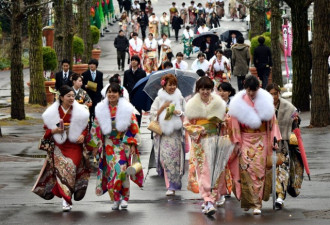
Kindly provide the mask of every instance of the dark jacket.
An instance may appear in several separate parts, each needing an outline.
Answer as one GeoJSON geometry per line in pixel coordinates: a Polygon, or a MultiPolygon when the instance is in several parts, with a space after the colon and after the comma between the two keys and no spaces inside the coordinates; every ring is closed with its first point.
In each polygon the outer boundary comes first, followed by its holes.
{"type": "Polygon", "coordinates": [[[232,61],[233,71],[233,75],[238,76],[245,76],[248,72],[249,71],[250,55],[249,46],[245,44],[236,44],[232,46],[232,61]]]}
{"type": "Polygon", "coordinates": [[[96,106],[98,102],[100,102],[102,98],[101,91],[103,88],[103,73],[97,70],[96,71],[96,77],[94,81],[93,81],[91,73],[89,69],[88,70],[83,73],[82,72],[83,80],[83,84],[82,88],[86,91],[92,100],[92,106],[94,107],[96,106]],[[85,85],[86,86],[89,80],[90,81],[97,83],[97,88],[96,92],[93,91],[89,89],[86,89],[85,85]]]}
{"type": "Polygon", "coordinates": [[[172,21],[172,29],[177,30],[181,29],[181,25],[183,24],[183,21],[181,17],[177,16],[173,16],[172,21]]]}
{"type": "Polygon", "coordinates": [[[213,17],[211,17],[209,23],[210,23],[210,27],[212,30],[213,27],[218,28],[216,27],[220,27],[219,17],[217,16],[213,17]]]}
{"type": "Polygon", "coordinates": [[[196,22],[197,26],[197,28],[203,25],[204,24],[206,24],[206,22],[205,18],[199,17],[196,22]]]}
{"type": "Polygon", "coordinates": [[[253,58],[254,64],[256,68],[260,68],[271,67],[272,65],[272,59],[271,52],[270,48],[264,45],[259,45],[259,46],[255,48],[253,58]]]}
{"type": "Polygon", "coordinates": [[[133,88],[138,81],[143,78],[146,77],[146,72],[140,68],[137,69],[133,75],[133,72],[131,68],[130,69],[125,71],[124,74],[123,86],[126,88],[130,96],[131,99],[131,93],[133,89],[133,88]]]}
{"type": "Polygon", "coordinates": [[[200,47],[200,49],[204,54],[205,52],[207,60],[210,60],[214,55],[216,49],[217,51],[217,47],[215,42],[211,42],[209,45],[209,50],[210,51],[206,52],[207,47],[206,45],[206,41],[204,41],[200,47]]]}
{"type": "Polygon", "coordinates": [[[114,45],[117,50],[120,51],[126,51],[126,50],[129,46],[129,42],[127,38],[125,36],[121,36],[119,35],[115,38],[114,43],[114,45]]]}
{"type": "Polygon", "coordinates": [[[125,11],[130,11],[132,3],[131,0],[124,0],[123,3],[123,4],[125,11]]]}
{"type": "Polygon", "coordinates": [[[55,75],[55,81],[56,79],[55,85],[55,89],[58,90],[59,90],[59,88],[63,85],[67,85],[71,87],[72,85],[72,79],[71,77],[73,73],[73,71],[69,70],[68,74],[68,78],[66,82],[64,81],[63,76],[63,71],[57,72],[55,75]]]}
{"type": "Polygon", "coordinates": [[[141,16],[138,17],[137,21],[140,25],[141,27],[142,28],[140,29],[145,28],[147,27],[149,22],[148,17],[145,13],[143,17],[141,16]]]}

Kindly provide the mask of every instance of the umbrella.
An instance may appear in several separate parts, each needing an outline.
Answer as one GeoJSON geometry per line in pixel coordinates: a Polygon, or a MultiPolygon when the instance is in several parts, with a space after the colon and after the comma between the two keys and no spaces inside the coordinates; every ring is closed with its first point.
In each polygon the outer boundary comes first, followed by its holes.
{"type": "Polygon", "coordinates": [[[154,100],[157,97],[158,91],[162,87],[160,83],[161,83],[161,79],[164,75],[168,74],[172,74],[176,76],[178,81],[178,87],[184,97],[186,97],[192,94],[193,93],[193,89],[196,81],[199,77],[195,72],[190,71],[186,71],[175,69],[168,69],[166,70],[158,71],[152,74],[150,77],[143,90],[150,98],[154,100]]]}
{"type": "Polygon", "coordinates": [[[304,166],[306,172],[309,178],[310,181],[310,172],[308,163],[305,150],[304,147],[301,135],[300,130],[299,128],[295,128],[293,131],[296,136],[298,141],[298,145],[300,152],[301,156],[304,166]]]}
{"type": "Polygon", "coordinates": [[[228,42],[232,34],[234,33],[236,34],[236,38],[240,36],[243,36],[241,32],[237,30],[228,30],[226,31],[220,35],[220,37],[221,41],[228,42]]]}
{"type": "Polygon", "coordinates": [[[206,39],[206,37],[211,37],[211,42],[214,43],[218,41],[219,39],[219,37],[215,34],[212,32],[205,32],[201,34],[196,36],[193,40],[192,45],[195,46],[201,47],[202,43],[204,43],[206,39]]]}
{"type": "Polygon", "coordinates": [[[135,107],[138,111],[144,110],[145,111],[149,111],[153,102],[153,101],[143,90],[147,82],[151,75],[150,73],[150,75],[143,78],[138,81],[133,88],[131,94],[130,93],[131,98],[130,100],[131,102],[135,107]]]}

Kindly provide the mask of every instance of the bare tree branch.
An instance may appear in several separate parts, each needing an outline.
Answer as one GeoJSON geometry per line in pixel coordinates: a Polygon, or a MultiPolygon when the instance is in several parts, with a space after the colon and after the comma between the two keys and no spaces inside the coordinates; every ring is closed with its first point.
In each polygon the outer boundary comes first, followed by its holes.
{"type": "Polygon", "coordinates": [[[24,15],[25,14],[30,15],[30,14],[35,13],[38,9],[39,11],[39,8],[47,4],[52,2],[52,0],[47,0],[47,1],[40,3],[25,5],[22,11],[24,15]]]}

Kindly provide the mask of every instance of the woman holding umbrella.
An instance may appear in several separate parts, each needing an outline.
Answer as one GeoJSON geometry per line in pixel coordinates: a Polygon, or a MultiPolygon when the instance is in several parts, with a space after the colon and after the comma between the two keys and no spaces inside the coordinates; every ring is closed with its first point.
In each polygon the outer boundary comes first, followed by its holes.
{"type": "Polygon", "coordinates": [[[194,37],[194,33],[193,32],[190,28],[190,26],[186,26],[186,29],[183,31],[182,40],[184,48],[184,54],[188,56],[186,57],[189,59],[193,49],[192,42],[194,37]]]}
{"type": "Polygon", "coordinates": [[[215,160],[216,151],[219,138],[218,129],[220,122],[224,120],[226,109],[226,103],[217,95],[212,93],[214,86],[213,82],[209,77],[205,76],[196,81],[196,93],[188,102],[186,106],[184,127],[191,137],[192,145],[189,165],[188,184],[188,189],[196,193],[200,193],[204,201],[204,207],[202,212],[208,215],[213,215],[216,211],[214,205],[216,201],[218,187],[219,183],[212,179],[214,171],[218,166],[217,164],[222,162],[215,160]]]}
{"type": "Polygon", "coordinates": [[[158,120],[162,131],[162,135],[154,134],[153,142],[158,174],[165,177],[165,182],[167,190],[166,195],[168,196],[175,195],[175,191],[180,190],[182,185],[181,180],[184,170],[184,151],[182,143],[184,139],[183,132],[182,119],[185,106],[185,101],[180,91],[177,87],[178,83],[177,78],[171,74],[167,74],[162,77],[161,82],[162,88],[158,91],[158,95],[152,104],[150,112],[151,115],[150,120],[158,120]]]}

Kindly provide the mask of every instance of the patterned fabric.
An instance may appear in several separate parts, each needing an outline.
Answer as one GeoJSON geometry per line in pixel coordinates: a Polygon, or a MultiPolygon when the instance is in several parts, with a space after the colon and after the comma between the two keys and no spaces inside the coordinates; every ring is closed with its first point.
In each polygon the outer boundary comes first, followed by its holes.
{"type": "Polygon", "coordinates": [[[191,53],[192,53],[193,47],[192,45],[193,37],[187,38],[183,35],[182,37],[182,41],[184,46],[184,54],[188,56],[189,58],[191,53]]]}
{"type": "Polygon", "coordinates": [[[155,53],[155,57],[149,57],[148,52],[145,46],[144,48],[144,52],[143,63],[143,67],[146,73],[149,74],[154,71],[157,71],[158,67],[157,68],[158,63],[157,56],[157,51],[152,51],[155,53]]]}
{"type": "Polygon", "coordinates": [[[288,141],[286,141],[282,140],[280,143],[280,153],[284,155],[285,159],[285,161],[280,165],[276,168],[276,192],[278,196],[276,196],[284,200],[286,196],[286,193],[288,184],[290,167],[290,160],[288,152],[289,151],[288,146],[288,141]]]}
{"type": "MultiPolygon", "coordinates": [[[[127,175],[126,170],[131,164],[130,144],[137,145],[137,141],[136,136],[139,132],[138,124],[134,113],[131,117],[131,124],[126,132],[119,132],[115,127],[115,118],[117,110],[117,107],[113,107],[109,106],[112,120],[112,131],[109,135],[103,136],[98,120],[96,117],[90,131],[91,135],[88,145],[93,148],[97,147],[99,142],[103,142],[99,150],[99,167],[97,172],[96,195],[100,196],[109,191],[110,198],[115,201],[124,200],[129,201],[129,192],[130,188],[129,175],[127,175]]],[[[138,186],[142,187],[143,181],[143,170],[134,176],[136,177],[131,177],[132,181],[136,183],[138,186]]],[[[140,162],[138,150],[136,150],[137,157],[137,161],[140,162]]]]}
{"type": "Polygon", "coordinates": [[[79,101],[78,102],[78,103],[83,104],[87,102],[91,102],[92,101],[90,97],[89,96],[86,91],[81,88],[77,91],[79,92],[75,92],[76,96],[75,94],[75,100],[79,101]]]}

